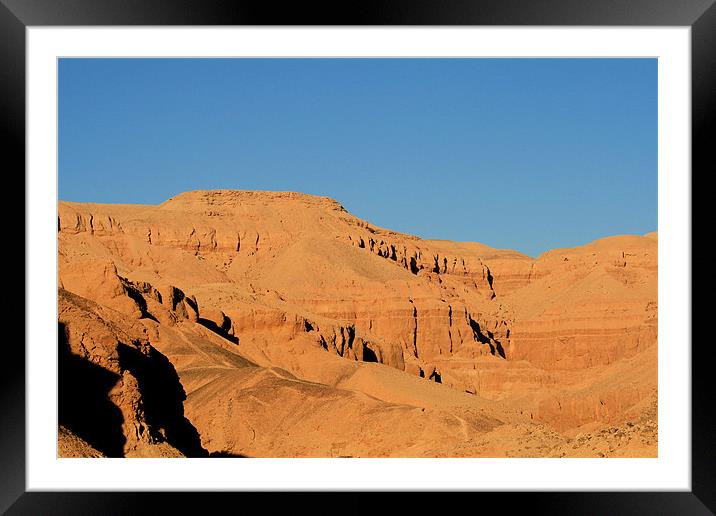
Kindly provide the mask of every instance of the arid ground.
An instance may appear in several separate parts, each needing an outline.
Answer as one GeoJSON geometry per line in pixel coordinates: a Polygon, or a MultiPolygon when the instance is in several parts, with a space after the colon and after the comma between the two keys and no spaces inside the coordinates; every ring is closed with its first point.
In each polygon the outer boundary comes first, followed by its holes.
{"type": "Polygon", "coordinates": [[[125,456],[130,457],[651,457],[657,456],[657,234],[611,236],[580,247],[550,250],[535,259],[515,251],[494,249],[482,244],[422,239],[375,226],[352,215],[334,200],[297,193],[216,190],[186,192],[158,205],[112,205],[60,202],[58,217],[59,289],[58,293],[59,455],[65,457],[125,456]]]}

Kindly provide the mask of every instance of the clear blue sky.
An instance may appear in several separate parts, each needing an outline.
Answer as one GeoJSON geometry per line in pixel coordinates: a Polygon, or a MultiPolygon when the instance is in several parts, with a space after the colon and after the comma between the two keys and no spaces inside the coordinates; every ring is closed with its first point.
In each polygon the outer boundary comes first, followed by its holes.
{"type": "Polygon", "coordinates": [[[374,224],[424,237],[479,242],[499,248],[513,248],[534,256],[550,248],[580,245],[604,236],[629,233],[640,234],[657,230],[657,59],[61,59],[59,69],[59,198],[72,201],[157,204],[180,192],[197,189],[248,189],[302,192],[333,197],[354,214],[374,224]]]}

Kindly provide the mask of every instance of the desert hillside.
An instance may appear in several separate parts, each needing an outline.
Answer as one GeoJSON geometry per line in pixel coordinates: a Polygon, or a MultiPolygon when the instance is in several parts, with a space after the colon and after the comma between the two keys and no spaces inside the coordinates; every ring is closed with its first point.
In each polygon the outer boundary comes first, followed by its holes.
{"type": "Polygon", "coordinates": [[[157,206],[60,202],[58,211],[59,439],[61,456],[422,457],[657,456],[657,234],[611,236],[576,248],[551,250],[536,258],[479,244],[422,239],[375,226],[352,215],[332,199],[296,193],[218,190],[185,192],[157,206]]]}

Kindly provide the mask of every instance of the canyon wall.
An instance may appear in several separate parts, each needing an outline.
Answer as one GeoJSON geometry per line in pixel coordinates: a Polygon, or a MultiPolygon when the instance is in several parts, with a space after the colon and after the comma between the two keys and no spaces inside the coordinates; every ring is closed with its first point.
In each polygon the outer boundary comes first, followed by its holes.
{"type": "MultiPolygon", "coordinates": [[[[515,417],[565,433],[594,425],[619,423],[656,398],[657,286],[657,235],[610,237],[573,249],[555,249],[533,259],[516,251],[494,249],[481,244],[426,240],[377,227],[351,215],[335,200],[302,194],[219,190],[184,193],[157,206],[117,205],[60,202],[58,213],[59,286],[62,292],[85,299],[142,326],[147,344],[130,346],[146,356],[146,349],[162,349],[160,334],[202,335],[214,343],[258,367],[284,371],[288,378],[336,387],[363,368],[377,368],[395,383],[394,374],[472,398],[480,407],[489,406],[495,420],[506,422],[515,417]]],[[[166,355],[182,377],[182,368],[193,353],[184,352],[166,355]]],[[[124,414],[124,419],[142,425],[141,413],[124,414]]],[[[350,391],[364,392],[375,388],[362,383],[350,391]]],[[[379,391],[385,402],[392,396],[387,388],[379,391]]],[[[119,408],[133,403],[118,400],[119,408]]],[[[120,374],[116,364],[107,370],[120,374]]]]}

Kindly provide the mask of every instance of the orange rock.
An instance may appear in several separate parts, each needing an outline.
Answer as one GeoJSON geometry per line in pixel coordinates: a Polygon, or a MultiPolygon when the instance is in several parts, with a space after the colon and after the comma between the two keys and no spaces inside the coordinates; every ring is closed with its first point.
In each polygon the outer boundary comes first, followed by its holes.
{"type": "MultiPolygon", "coordinates": [[[[157,206],[117,205],[59,202],[59,280],[62,288],[115,312],[101,311],[100,319],[124,316],[123,323],[139,328],[146,344],[167,356],[187,393],[186,412],[207,451],[253,455],[322,456],[345,453],[363,456],[476,456],[538,453],[520,448],[535,427],[545,428],[540,438],[560,449],[575,429],[595,425],[617,425],[649,407],[656,394],[657,292],[657,235],[609,237],[578,248],[551,250],[536,258],[475,243],[427,240],[377,227],[350,214],[335,200],[298,193],[215,190],[183,193],[157,206]],[[380,444],[355,432],[356,427],[380,436],[380,444]],[[495,444],[497,428],[508,436],[495,444]]],[[[111,347],[96,347],[98,356],[112,357],[111,347]]],[[[656,451],[655,440],[641,451],[648,456],[656,451]]],[[[140,443],[141,424],[130,439],[140,443]]],[[[122,384],[135,391],[130,376],[122,384]]],[[[643,449],[629,444],[629,454],[643,449]]]]}

